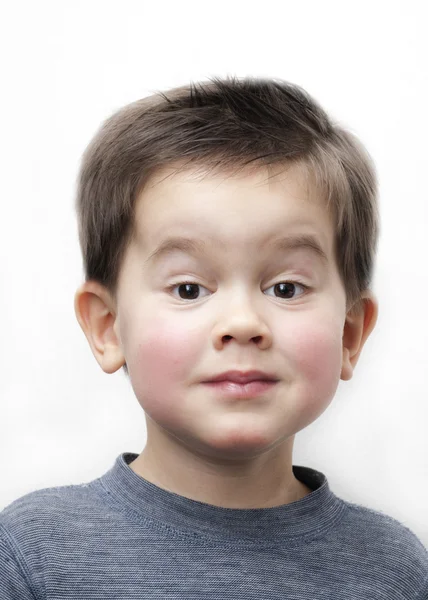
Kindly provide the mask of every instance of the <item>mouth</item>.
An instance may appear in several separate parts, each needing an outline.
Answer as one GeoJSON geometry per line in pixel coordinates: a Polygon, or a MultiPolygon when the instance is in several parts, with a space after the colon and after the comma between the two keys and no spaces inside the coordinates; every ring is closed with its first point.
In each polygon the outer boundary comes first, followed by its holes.
{"type": "Polygon", "coordinates": [[[272,390],[273,387],[277,385],[278,382],[258,380],[242,384],[229,381],[207,382],[204,385],[212,389],[216,393],[222,396],[237,398],[248,398],[260,396],[272,390]]]}
{"type": "Polygon", "coordinates": [[[219,375],[208,381],[203,382],[204,385],[211,389],[216,393],[222,396],[237,398],[248,398],[260,396],[272,390],[278,384],[278,379],[271,375],[265,373],[253,371],[251,372],[240,372],[234,371],[219,375]]]}
{"type": "Polygon", "coordinates": [[[238,384],[246,384],[258,381],[265,382],[276,382],[279,380],[275,375],[256,370],[243,371],[231,370],[212,377],[203,382],[206,383],[230,382],[238,384]]]}

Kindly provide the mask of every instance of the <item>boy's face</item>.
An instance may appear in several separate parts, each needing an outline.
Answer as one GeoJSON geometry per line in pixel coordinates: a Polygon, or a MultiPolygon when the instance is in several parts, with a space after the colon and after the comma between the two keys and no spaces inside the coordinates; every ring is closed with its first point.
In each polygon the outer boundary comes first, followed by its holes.
{"type": "Polygon", "coordinates": [[[150,436],[155,430],[166,432],[187,446],[214,458],[256,455],[276,446],[314,421],[327,407],[335,394],[342,371],[343,350],[342,341],[345,318],[345,293],[334,259],[333,224],[321,200],[309,197],[298,170],[294,167],[268,181],[266,171],[230,177],[197,177],[188,172],[165,178],[171,171],[161,172],[143,192],[135,208],[139,234],[127,251],[120,278],[114,327],[135,394],[149,418],[150,436]],[[260,370],[274,375],[277,380],[263,395],[242,399],[226,397],[203,382],[228,370],[260,370]],[[307,247],[286,248],[276,245],[290,236],[314,236],[326,257],[307,247]],[[204,252],[173,248],[148,258],[169,240],[181,237],[204,245],[204,252]]]}

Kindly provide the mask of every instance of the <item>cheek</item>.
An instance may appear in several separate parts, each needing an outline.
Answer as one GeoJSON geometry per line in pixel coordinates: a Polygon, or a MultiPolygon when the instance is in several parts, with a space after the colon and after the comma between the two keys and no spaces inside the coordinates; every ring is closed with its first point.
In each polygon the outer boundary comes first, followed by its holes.
{"type": "Polygon", "coordinates": [[[128,358],[127,362],[134,391],[141,404],[150,411],[148,404],[156,403],[158,408],[162,407],[166,410],[170,410],[169,402],[177,405],[177,395],[184,391],[186,383],[193,381],[198,374],[197,369],[198,361],[203,353],[204,336],[197,331],[191,329],[185,319],[176,318],[169,321],[164,318],[157,320],[153,318],[138,327],[132,334],[132,340],[128,347],[128,358]]]}
{"type": "Polygon", "coordinates": [[[322,382],[336,377],[341,363],[342,350],[341,335],[337,330],[328,329],[321,325],[315,325],[310,328],[302,329],[296,333],[292,345],[292,356],[295,361],[295,364],[300,373],[304,374],[305,378],[310,382],[322,382]]]}
{"type": "Polygon", "coordinates": [[[342,365],[342,331],[338,323],[327,319],[323,321],[318,319],[310,323],[300,323],[300,327],[294,327],[286,333],[286,347],[283,348],[284,356],[289,360],[291,383],[295,388],[296,393],[294,397],[299,398],[304,406],[299,406],[313,416],[320,415],[333,398],[338,386],[342,365]]]}

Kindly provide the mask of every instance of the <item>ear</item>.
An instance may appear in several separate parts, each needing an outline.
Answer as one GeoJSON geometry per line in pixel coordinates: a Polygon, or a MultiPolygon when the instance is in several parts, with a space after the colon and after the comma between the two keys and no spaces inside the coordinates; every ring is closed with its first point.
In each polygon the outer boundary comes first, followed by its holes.
{"type": "Polygon", "coordinates": [[[363,347],[368,337],[373,330],[377,321],[378,313],[378,302],[371,291],[367,291],[362,295],[361,309],[357,312],[349,311],[345,320],[343,336],[343,348],[341,380],[349,380],[353,377],[353,372],[363,347]]]}
{"type": "Polygon", "coordinates": [[[113,301],[110,294],[102,285],[92,281],[88,281],[78,288],[75,295],[74,306],[77,319],[88,341],[94,356],[105,373],[113,373],[122,367],[125,363],[118,332],[118,322],[113,301]]]}

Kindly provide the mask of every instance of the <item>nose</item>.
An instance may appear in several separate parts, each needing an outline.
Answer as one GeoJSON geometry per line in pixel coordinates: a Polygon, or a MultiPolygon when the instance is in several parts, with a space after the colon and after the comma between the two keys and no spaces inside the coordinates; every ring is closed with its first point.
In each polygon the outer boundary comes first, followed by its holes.
{"type": "Polygon", "coordinates": [[[271,331],[264,319],[261,316],[260,311],[255,310],[254,303],[251,303],[249,298],[241,296],[228,303],[217,320],[212,332],[213,345],[218,350],[222,349],[226,344],[230,343],[234,340],[239,344],[247,344],[250,342],[255,344],[261,349],[266,349],[270,347],[272,343],[272,336],[271,331]]]}

